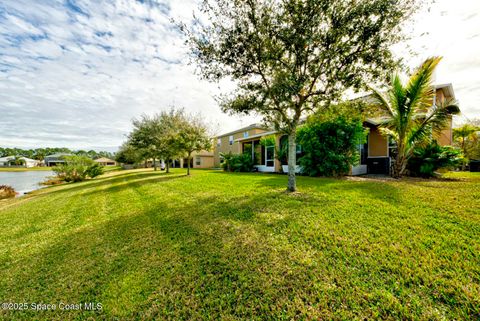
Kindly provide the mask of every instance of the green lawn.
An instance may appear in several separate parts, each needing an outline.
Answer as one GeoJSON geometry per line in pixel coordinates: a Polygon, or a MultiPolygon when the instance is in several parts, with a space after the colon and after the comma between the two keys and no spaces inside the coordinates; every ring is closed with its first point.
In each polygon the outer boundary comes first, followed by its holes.
{"type": "Polygon", "coordinates": [[[0,297],[3,302],[52,303],[102,303],[102,311],[48,311],[0,311],[0,319],[129,320],[158,319],[185,320],[284,320],[377,319],[472,320],[480,318],[480,174],[449,174],[449,180],[414,180],[392,181],[319,179],[303,177],[298,179],[299,193],[292,195],[284,193],[286,177],[281,175],[241,174],[194,170],[191,177],[184,176],[184,170],[175,170],[171,175],[150,170],[114,171],[92,181],[46,188],[23,198],[0,201],[0,297]]]}

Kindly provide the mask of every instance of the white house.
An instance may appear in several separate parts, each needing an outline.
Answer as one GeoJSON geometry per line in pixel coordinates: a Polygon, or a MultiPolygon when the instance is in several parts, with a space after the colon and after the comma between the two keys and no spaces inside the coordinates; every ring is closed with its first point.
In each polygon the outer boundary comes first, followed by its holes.
{"type": "MultiPolygon", "coordinates": [[[[17,165],[20,166],[29,168],[34,167],[39,165],[39,161],[25,157],[19,157],[19,159],[23,161],[23,165],[17,165]]],[[[0,158],[0,167],[5,167],[16,166],[12,164],[15,159],[15,156],[8,156],[0,158]]]]}

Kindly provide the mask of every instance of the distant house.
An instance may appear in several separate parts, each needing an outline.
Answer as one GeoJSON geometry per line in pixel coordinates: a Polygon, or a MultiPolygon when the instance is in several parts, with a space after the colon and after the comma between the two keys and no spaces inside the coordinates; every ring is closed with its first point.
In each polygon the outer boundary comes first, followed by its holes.
{"type": "Polygon", "coordinates": [[[94,162],[98,163],[103,166],[115,166],[117,165],[116,161],[108,158],[102,157],[101,158],[95,159],[94,162]]]}
{"type": "Polygon", "coordinates": [[[25,157],[18,157],[18,159],[22,161],[22,165],[15,165],[14,163],[17,158],[14,156],[8,156],[0,158],[0,167],[25,167],[29,168],[39,166],[40,162],[37,160],[32,159],[25,157]]]}
{"type": "Polygon", "coordinates": [[[53,166],[57,166],[57,165],[65,163],[65,156],[72,156],[72,154],[64,153],[56,153],[58,154],[54,154],[46,156],[45,155],[44,161],[46,166],[50,167],[53,166]]]}
{"type": "MultiPolygon", "coordinates": [[[[199,152],[193,152],[191,156],[190,163],[190,168],[213,168],[215,164],[214,159],[214,153],[212,152],[203,150],[199,152]]],[[[182,159],[177,159],[172,162],[172,167],[188,168],[188,158],[180,158],[182,159]]]]}

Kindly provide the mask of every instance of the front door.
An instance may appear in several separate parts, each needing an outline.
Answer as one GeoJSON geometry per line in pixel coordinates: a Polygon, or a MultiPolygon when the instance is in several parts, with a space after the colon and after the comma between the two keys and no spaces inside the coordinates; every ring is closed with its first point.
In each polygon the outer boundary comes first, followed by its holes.
{"type": "Polygon", "coordinates": [[[274,168],[275,150],[275,146],[271,145],[273,146],[266,146],[265,151],[265,166],[269,168],[274,168]]]}

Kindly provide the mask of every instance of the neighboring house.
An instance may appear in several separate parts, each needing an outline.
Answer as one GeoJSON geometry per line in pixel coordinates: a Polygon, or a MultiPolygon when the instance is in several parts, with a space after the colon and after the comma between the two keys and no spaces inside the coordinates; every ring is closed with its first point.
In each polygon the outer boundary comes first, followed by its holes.
{"type": "MultiPolygon", "coordinates": [[[[209,151],[203,151],[199,152],[193,152],[190,161],[190,168],[211,168],[215,167],[214,158],[214,153],[209,151]]],[[[172,161],[172,168],[187,168],[188,162],[187,158],[182,158],[184,159],[179,159],[172,161]]]]}
{"type": "Polygon", "coordinates": [[[38,166],[40,165],[40,161],[32,159],[25,157],[19,157],[19,159],[23,161],[23,165],[14,165],[13,163],[17,157],[13,156],[7,156],[5,157],[0,158],[0,167],[12,167],[10,166],[19,167],[25,167],[29,168],[38,166]]]}
{"type": "MultiPolygon", "coordinates": [[[[215,141],[214,160],[215,167],[219,167],[223,162],[221,154],[231,152],[234,154],[238,154],[246,152],[251,153],[255,161],[255,166],[259,172],[287,172],[287,164],[285,160],[278,160],[275,154],[279,147],[287,143],[287,136],[257,124],[252,125],[218,136],[215,141]],[[265,136],[273,136],[275,139],[275,146],[262,146],[259,141],[265,136]]],[[[365,144],[359,146],[360,160],[360,165],[352,167],[351,174],[358,175],[370,173],[373,174],[389,174],[390,166],[390,158],[393,158],[395,154],[395,145],[386,137],[380,134],[379,127],[381,123],[381,118],[376,119],[368,119],[364,122],[364,126],[370,130],[365,144]]],[[[441,133],[435,137],[441,146],[452,145],[453,141],[452,122],[451,117],[449,123],[441,133]]],[[[455,98],[452,84],[436,85],[436,101],[455,98]]],[[[297,145],[297,161],[302,155],[301,146],[297,145]]],[[[297,172],[300,170],[297,165],[297,172]]]]}
{"type": "Polygon", "coordinates": [[[72,156],[72,154],[64,153],[56,153],[58,154],[54,154],[46,156],[44,158],[45,165],[49,167],[54,166],[65,163],[65,161],[64,157],[67,156],[72,156]]]}
{"type": "Polygon", "coordinates": [[[94,162],[98,163],[103,166],[115,166],[117,165],[116,161],[108,158],[102,157],[101,158],[95,159],[94,162]]]}

